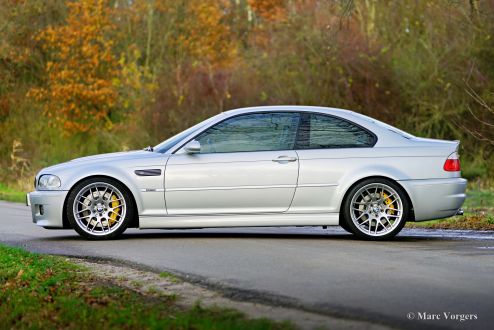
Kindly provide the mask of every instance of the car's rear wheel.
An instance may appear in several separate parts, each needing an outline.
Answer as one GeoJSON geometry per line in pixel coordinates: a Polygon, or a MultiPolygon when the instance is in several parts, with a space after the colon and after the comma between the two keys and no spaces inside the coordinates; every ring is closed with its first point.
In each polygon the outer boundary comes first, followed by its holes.
{"type": "Polygon", "coordinates": [[[363,181],[354,186],[347,195],[342,207],[343,217],[346,226],[359,238],[371,240],[385,240],[393,237],[401,231],[410,214],[410,205],[402,188],[397,184],[390,180],[382,178],[372,178],[363,181]]]}
{"type": "Polygon", "coordinates": [[[119,182],[108,178],[90,178],[79,183],[71,191],[68,198],[66,211],[68,220],[72,227],[83,237],[94,240],[100,240],[113,239],[121,235],[129,225],[135,215],[135,208],[130,195],[126,187],[119,182]]]}

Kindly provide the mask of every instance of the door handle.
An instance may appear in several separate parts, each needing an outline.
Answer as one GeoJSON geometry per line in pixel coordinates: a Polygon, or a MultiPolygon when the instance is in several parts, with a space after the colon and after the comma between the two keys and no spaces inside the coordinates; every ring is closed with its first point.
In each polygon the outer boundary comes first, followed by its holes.
{"type": "Polygon", "coordinates": [[[273,162],[284,163],[297,161],[297,157],[284,156],[280,156],[277,158],[272,160],[273,162]]]}

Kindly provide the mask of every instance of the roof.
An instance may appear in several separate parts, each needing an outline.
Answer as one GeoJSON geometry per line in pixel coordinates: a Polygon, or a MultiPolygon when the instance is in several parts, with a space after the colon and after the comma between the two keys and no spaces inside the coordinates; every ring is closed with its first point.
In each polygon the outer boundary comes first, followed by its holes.
{"type": "Polygon", "coordinates": [[[335,108],[314,106],[287,105],[277,105],[273,106],[266,106],[248,107],[229,110],[223,113],[231,115],[230,114],[254,112],[277,111],[286,111],[309,112],[319,112],[337,115],[340,114],[349,114],[353,113],[353,111],[335,108]]]}

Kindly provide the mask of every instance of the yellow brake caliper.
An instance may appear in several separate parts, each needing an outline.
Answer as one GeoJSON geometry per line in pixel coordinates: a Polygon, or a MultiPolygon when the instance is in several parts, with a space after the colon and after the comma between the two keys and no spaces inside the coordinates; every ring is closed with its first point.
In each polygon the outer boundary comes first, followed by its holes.
{"type": "Polygon", "coordinates": [[[394,215],[394,211],[395,207],[392,203],[391,197],[390,199],[386,193],[383,193],[384,203],[389,207],[390,211],[389,213],[390,215],[394,215]]]}
{"type": "Polygon", "coordinates": [[[117,196],[113,195],[111,197],[112,202],[111,203],[111,207],[114,209],[110,216],[109,222],[111,227],[112,224],[115,223],[117,219],[116,219],[118,214],[120,214],[119,202],[116,200],[118,199],[117,196]]]}

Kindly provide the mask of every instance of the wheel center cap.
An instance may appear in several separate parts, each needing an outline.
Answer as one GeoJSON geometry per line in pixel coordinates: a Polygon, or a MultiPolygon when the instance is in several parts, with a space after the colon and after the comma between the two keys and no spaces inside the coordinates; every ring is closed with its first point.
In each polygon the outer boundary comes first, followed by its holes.
{"type": "Polygon", "coordinates": [[[373,209],[373,212],[377,214],[378,212],[379,214],[380,210],[378,206],[373,206],[372,211],[373,209]]]}
{"type": "Polygon", "coordinates": [[[98,203],[96,207],[97,212],[102,212],[104,210],[104,206],[102,204],[98,203]]]}

